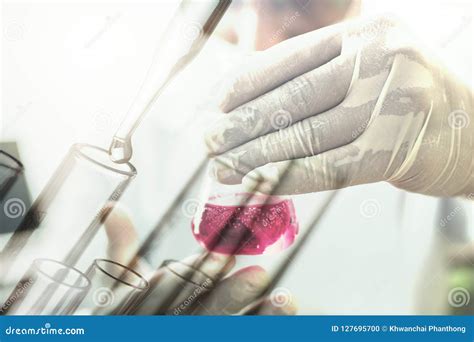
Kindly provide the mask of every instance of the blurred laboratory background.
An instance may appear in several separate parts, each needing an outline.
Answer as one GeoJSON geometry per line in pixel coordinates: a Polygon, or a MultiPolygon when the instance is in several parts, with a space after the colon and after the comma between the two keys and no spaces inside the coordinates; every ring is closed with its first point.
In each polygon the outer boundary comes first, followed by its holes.
{"type": "MultiPolygon", "coordinates": [[[[24,171],[16,190],[27,208],[40,192],[74,143],[86,143],[108,148],[111,139],[137,93],[150,65],[159,38],[177,5],[176,1],[70,1],[4,1],[2,15],[2,113],[0,119],[0,147],[21,161],[24,171]]],[[[453,304],[452,289],[464,289],[470,297],[474,290],[474,199],[443,199],[405,192],[385,183],[352,187],[341,190],[308,242],[298,255],[278,286],[287,290],[298,304],[298,314],[431,314],[456,313],[468,307],[453,304]]],[[[472,1],[415,1],[301,0],[289,1],[267,0],[235,1],[201,54],[173,83],[136,132],[132,162],[138,172],[117,206],[133,220],[136,232],[125,232],[142,243],[189,180],[194,180],[185,195],[185,200],[196,200],[206,174],[193,175],[206,156],[202,133],[215,113],[208,113],[206,105],[226,71],[244,64],[247,58],[288,38],[354,17],[392,10],[405,18],[420,34],[428,30],[433,40],[423,42],[435,48],[450,66],[472,65],[472,55],[448,53],[447,45],[455,47],[462,35],[469,35],[472,43],[472,1]],[[430,18],[442,17],[445,25],[421,21],[420,13],[430,11],[430,18]]],[[[162,235],[145,256],[149,264],[156,268],[164,259],[180,259],[202,250],[191,234],[191,216],[180,204],[162,235]]],[[[303,228],[327,197],[327,192],[293,197],[300,224],[303,228]]],[[[77,266],[82,270],[95,258],[106,257],[111,247],[105,231],[101,229],[86,249],[77,266]]],[[[255,264],[271,270],[286,254],[238,257],[235,269],[255,264]]],[[[14,229],[2,223],[0,249],[5,246],[14,229]]],[[[472,86],[472,70],[456,70],[452,70],[472,86]]],[[[43,243],[50,248],[62,249],[57,237],[49,236],[43,243]]],[[[70,229],[66,218],[63,231],[70,229]]],[[[472,297],[468,309],[472,315],[472,297]]]]}

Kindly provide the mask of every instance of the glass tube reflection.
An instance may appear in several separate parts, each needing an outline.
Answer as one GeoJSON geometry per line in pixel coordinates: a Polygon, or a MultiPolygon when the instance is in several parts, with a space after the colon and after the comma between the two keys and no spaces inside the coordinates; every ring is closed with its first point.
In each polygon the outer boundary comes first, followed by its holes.
{"type": "Polygon", "coordinates": [[[129,314],[135,308],[137,299],[148,289],[148,282],[142,275],[128,267],[111,260],[101,259],[96,259],[86,272],[87,277],[91,280],[91,288],[88,294],[78,306],[76,313],[81,314],[106,315],[122,315],[129,314]]]}
{"type": "Polygon", "coordinates": [[[12,292],[0,310],[0,314],[17,315],[63,315],[72,313],[74,309],[74,304],[83,297],[90,287],[90,283],[86,276],[81,272],[60,262],[48,259],[37,259],[32,264],[30,268],[12,292]]]}
{"type": "Polygon", "coordinates": [[[214,280],[208,275],[201,270],[179,261],[173,260],[166,260],[150,279],[150,288],[141,298],[133,314],[142,315],[182,315],[191,314],[195,308],[199,298],[212,289],[214,285],[214,280]]]}

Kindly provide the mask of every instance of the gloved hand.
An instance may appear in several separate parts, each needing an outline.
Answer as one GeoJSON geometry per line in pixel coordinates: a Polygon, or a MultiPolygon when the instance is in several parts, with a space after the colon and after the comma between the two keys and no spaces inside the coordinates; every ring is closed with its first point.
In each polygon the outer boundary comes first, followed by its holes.
{"type": "MultiPolygon", "coordinates": [[[[202,315],[227,315],[246,314],[248,309],[252,309],[257,302],[260,306],[258,314],[263,315],[292,315],[296,314],[297,309],[293,298],[289,297],[289,293],[272,292],[271,296],[262,300],[258,300],[260,293],[268,284],[270,280],[269,276],[265,270],[259,266],[250,266],[239,270],[224,278],[215,286],[211,292],[198,298],[199,304],[193,314],[202,315]],[[279,295],[285,295],[285,298],[280,298],[279,295]]],[[[215,253],[211,253],[204,263],[201,264],[199,269],[210,276],[214,277],[219,273],[221,278],[229,274],[235,264],[235,257],[215,253]]],[[[189,265],[196,265],[196,260],[202,259],[203,255],[195,255],[184,259],[182,262],[189,265]]]]}
{"type": "MultiPolygon", "coordinates": [[[[259,266],[252,266],[241,269],[226,277],[235,265],[235,257],[213,253],[203,261],[203,255],[187,257],[180,262],[191,266],[199,263],[201,271],[213,278],[218,276],[223,278],[213,289],[210,293],[198,298],[199,304],[194,314],[201,315],[218,315],[245,314],[245,309],[251,307],[263,289],[267,286],[269,279],[267,272],[259,266]]],[[[133,224],[128,215],[122,210],[115,208],[105,222],[105,228],[108,240],[108,258],[126,265],[133,257],[138,247],[137,234],[133,224]]],[[[266,315],[295,315],[297,308],[292,298],[276,298],[263,299],[259,314],[266,315]]],[[[151,267],[142,260],[137,265],[138,271],[145,275],[153,272],[151,267]]],[[[275,295],[281,296],[281,292],[275,295]]]]}
{"type": "Polygon", "coordinates": [[[342,23],[290,39],[261,53],[247,66],[226,78],[225,82],[219,86],[218,106],[224,113],[207,134],[206,141],[212,155],[216,156],[213,169],[217,179],[226,184],[243,183],[251,188],[258,184],[260,192],[268,192],[277,182],[276,194],[295,194],[335,189],[359,184],[386,181],[402,189],[430,195],[449,196],[468,194],[474,192],[474,129],[471,91],[452,77],[435,62],[422,53],[418,44],[395,18],[380,17],[371,20],[342,23]]]}

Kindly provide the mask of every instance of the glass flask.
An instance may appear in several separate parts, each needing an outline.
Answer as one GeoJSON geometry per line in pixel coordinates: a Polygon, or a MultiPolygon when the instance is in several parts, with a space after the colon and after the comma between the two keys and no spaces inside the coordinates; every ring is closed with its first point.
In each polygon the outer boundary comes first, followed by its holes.
{"type": "Polygon", "coordinates": [[[33,261],[31,266],[11,293],[0,310],[0,314],[15,315],[63,315],[72,313],[74,309],[74,303],[86,294],[90,286],[90,282],[86,276],[81,272],[60,262],[49,259],[38,259],[33,261]]]}
{"type": "Polygon", "coordinates": [[[207,250],[230,255],[256,255],[278,253],[293,244],[299,228],[294,205],[291,199],[287,197],[270,195],[257,192],[252,192],[240,185],[223,185],[214,180],[209,178],[201,200],[191,223],[192,232],[196,240],[207,250]]]}
{"type": "MultiPolygon", "coordinates": [[[[208,159],[204,159],[195,167],[189,167],[186,179],[181,179],[177,190],[171,193],[172,197],[165,203],[163,212],[152,229],[142,241],[135,259],[137,263],[143,258],[156,272],[149,279],[150,286],[139,305],[136,314],[142,315],[157,314],[184,315],[201,313],[200,296],[213,296],[212,292],[221,279],[219,275],[215,277],[216,271],[228,276],[248,266],[259,266],[266,271],[270,279],[268,285],[255,290],[255,301],[234,314],[245,314],[249,312],[259,312],[261,299],[268,297],[276,285],[285,287],[293,278],[291,273],[300,268],[293,265],[299,261],[307,243],[312,240],[323,222],[322,218],[330,212],[329,207],[337,191],[296,196],[290,201],[299,213],[289,230],[291,243],[287,243],[286,249],[276,254],[270,253],[272,245],[260,255],[240,255],[236,257],[226,254],[208,252],[212,245],[197,242],[190,226],[199,224],[208,198],[236,194],[253,192],[240,186],[227,186],[215,183],[209,178],[208,159]],[[221,255],[226,261],[215,264],[210,255],[221,255]],[[182,283],[180,287],[169,284],[182,283]],[[181,267],[168,267],[173,264],[181,267]],[[171,259],[180,261],[166,261],[171,259]]],[[[277,242],[274,250],[282,247],[277,242]]],[[[278,199],[289,199],[278,195],[278,199]]]]}
{"type": "Polygon", "coordinates": [[[108,151],[98,147],[82,144],[74,144],[71,149],[31,207],[25,214],[21,223],[7,243],[0,255],[0,261],[3,272],[2,282],[15,283],[25,271],[25,265],[31,264],[32,260],[39,258],[48,258],[61,261],[72,266],[76,263],[110,212],[115,202],[118,201],[125,189],[136,174],[136,170],[131,163],[118,164],[114,163],[109,159],[108,151]]]}

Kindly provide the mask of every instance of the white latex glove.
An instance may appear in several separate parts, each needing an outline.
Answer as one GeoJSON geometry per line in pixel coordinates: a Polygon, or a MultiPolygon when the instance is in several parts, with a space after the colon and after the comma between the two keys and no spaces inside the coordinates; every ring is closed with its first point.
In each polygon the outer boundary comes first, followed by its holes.
{"type": "Polygon", "coordinates": [[[206,143],[215,159],[214,166],[215,175],[221,182],[229,184],[243,183],[253,188],[258,181],[260,191],[267,192],[275,183],[279,184],[276,192],[280,194],[295,194],[335,189],[358,184],[386,181],[402,189],[430,195],[449,196],[473,193],[474,189],[474,129],[471,90],[458,82],[420,51],[419,46],[395,18],[381,17],[363,21],[341,23],[288,40],[261,53],[247,66],[226,78],[225,82],[219,86],[218,106],[224,113],[206,136],[206,143]]]}

